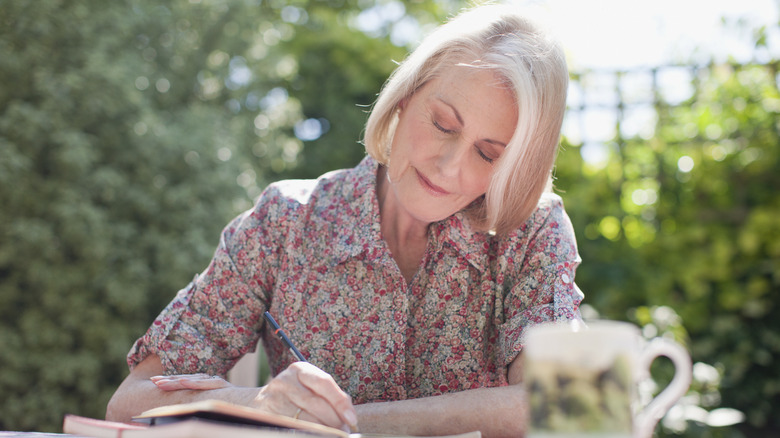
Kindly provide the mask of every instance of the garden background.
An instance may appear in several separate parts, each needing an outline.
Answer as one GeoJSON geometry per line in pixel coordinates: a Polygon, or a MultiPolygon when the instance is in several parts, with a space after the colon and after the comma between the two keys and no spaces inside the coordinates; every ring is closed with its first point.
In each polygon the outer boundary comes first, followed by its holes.
{"type": "MultiPolygon", "coordinates": [[[[359,142],[367,110],[390,71],[416,42],[407,36],[420,34],[463,5],[457,1],[301,0],[115,0],[34,1],[0,1],[0,430],[59,431],[65,412],[101,418],[110,395],[127,373],[125,352],[174,294],[208,263],[222,227],[253,200],[269,182],[284,178],[315,177],[329,170],[354,166],[364,154],[359,142]]],[[[704,62],[699,61],[629,70],[573,70],[567,129],[556,170],[556,186],[574,223],[583,260],[576,280],[586,294],[585,314],[635,322],[648,335],[674,336],[691,350],[696,380],[687,398],[658,426],[658,436],[768,437],[780,434],[780,320],[773,316],[780,299],[780,124],[777,58],[704,62]],[[605,112],[614,118],[599,140],[583,135],[605,112]]],[[[757,53],[764,53],[773,27],[749,29],[757,53]]],[[[659,386],[669,374],[667,362],[654,368],[659,386]]]]}

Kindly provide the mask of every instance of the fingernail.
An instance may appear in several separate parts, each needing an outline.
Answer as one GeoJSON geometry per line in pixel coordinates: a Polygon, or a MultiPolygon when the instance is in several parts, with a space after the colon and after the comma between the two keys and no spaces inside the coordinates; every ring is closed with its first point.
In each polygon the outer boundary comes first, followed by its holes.
{"type": "Polygon", "coordinates": [[[349,410],[344,412],[344,417],[347,421],[351,429],[352,428],[357,428],[357,425],[358,421],[356,415],[353,411],[349,410]]]}

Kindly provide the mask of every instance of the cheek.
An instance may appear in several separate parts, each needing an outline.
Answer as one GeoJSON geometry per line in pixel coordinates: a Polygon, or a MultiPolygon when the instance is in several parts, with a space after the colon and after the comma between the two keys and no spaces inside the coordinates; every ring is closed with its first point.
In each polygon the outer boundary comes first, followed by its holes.
{"type": "Polygon", "coordinates": [[[406,142],[404,138],[399,137],[397,132],[393,140],[389,158],[388,176],[392,182],[398,182],[409,167],[410,161],[410,153],[407,140],[406,142]]]}
{"type": "Polygon", "coordinates": [[[397,167],[399,168],[391,171],[391,176],[402,172],[402,168],[406,168],[410,162],[412,163],[421,161],[432,155],[435,150],[434,143],[435,139],[422,123],[401,120],[394,136],[390,155],[391,167],[397,167]]]}
{"type": "Polygon", "coordinates": [[[481,168],[479,169],[475,169],[469,172],[469,177],[466,185],[469,189],[470,193],[477,197],[482,195],[486,192],[489,185],[492,173],[492,170],[486,170],[481,168]]]}

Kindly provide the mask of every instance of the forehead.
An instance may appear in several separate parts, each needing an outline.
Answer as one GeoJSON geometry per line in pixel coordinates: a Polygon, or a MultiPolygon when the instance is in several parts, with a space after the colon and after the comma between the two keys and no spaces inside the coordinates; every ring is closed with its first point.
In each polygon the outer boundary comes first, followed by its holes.
{"type": "Polygon", "coordinates": [[[505,111],[514,109],[516,105],[515,93],[509,82],[494,69],[460,64],[456,64],[441,69],[435,77],[429,81],[430,91],[435,96],[463,99],[473,103],[481,97],[490,97],[495,98],[494,104],[503,104],[505,111]]]}
{"type": "Polygon", "coordinates": [[[479,65],[479,60],[471,63],[455,61],[442,66],[437,71],[434,78],[444,82],[476,82],[488,86],[504,89],[511,93],[512,89],[508,81],[501,75],[497,69],[488,67],[483,65],[479,65]]]}
{"type": "Polygon", "coordinates": [[[512,133],[517,122],[518,110],[514,91],[501,76],[495,70],[465,65],[455,65],[443,69],[426,87],[429,98],[445,103],[464,118],[465,124],[476,123],[488,127],[501,127],[500,131],[512,133]]]}

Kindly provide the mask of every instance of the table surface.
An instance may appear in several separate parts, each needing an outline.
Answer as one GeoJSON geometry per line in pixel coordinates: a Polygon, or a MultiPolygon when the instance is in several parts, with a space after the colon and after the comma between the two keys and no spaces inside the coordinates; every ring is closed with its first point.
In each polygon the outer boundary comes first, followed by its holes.
{"type": "Polygon", "coordinates": [[[78,438],[77,436],[73,435],[54,433],[28,432],[1,431],[0,431],[0,438],[78,438]]]}

